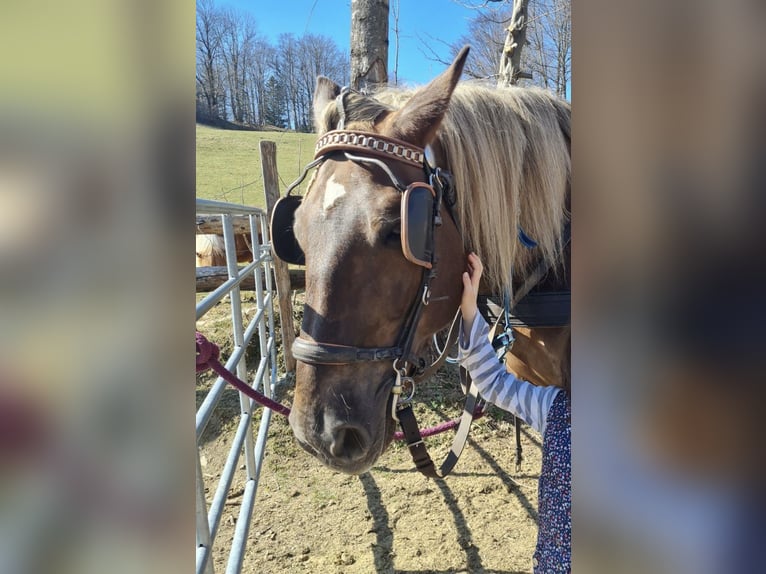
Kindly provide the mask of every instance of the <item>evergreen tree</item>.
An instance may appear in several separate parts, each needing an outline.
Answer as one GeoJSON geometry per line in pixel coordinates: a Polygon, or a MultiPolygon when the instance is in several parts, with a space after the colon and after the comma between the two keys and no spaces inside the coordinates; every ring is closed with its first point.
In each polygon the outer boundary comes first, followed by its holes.
{"type": "Polygon", "coordinates": [[[275,76],[271,76],[267,82],[265,93],[265,109],[264,120],[265,124],[281,128],[287,127],[287,99],[284,87],[279,82],[275,76]]]}

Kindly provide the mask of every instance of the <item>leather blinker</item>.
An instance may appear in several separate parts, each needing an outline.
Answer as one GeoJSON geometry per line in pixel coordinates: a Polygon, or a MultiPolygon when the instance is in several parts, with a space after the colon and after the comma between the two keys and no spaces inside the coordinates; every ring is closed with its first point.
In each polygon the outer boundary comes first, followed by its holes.
{"type": "Polygon", "coordinates": [[[434,239],[434,212],[435,192],[431,186],[423,183],[413,183],[404,192],[401,203],[401,232],[402,250],[405,258],[417,265],[430,269],[432,269],[434,239]]]}
{"type": "Polygon", "coordinates": [[[295,213],[302,201],[302,196],[289,195],[278,200],[273,209],[270,224],[270,231],[273,251],[278,258],[288,263],[300,265],[305,265],[305,255],[294,234],[294,223],[295,213]]]}

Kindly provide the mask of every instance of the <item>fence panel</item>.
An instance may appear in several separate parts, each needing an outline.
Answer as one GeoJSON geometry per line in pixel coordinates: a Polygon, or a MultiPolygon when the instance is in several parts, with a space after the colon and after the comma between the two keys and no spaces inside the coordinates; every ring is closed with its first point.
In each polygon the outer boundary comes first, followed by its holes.
{"type": "MultiPolygon", "coordinates": [[[[272,278],[273,265],[268,237],[268,225],[266,213],[262,210],[240,205],[197,199],[196,208],[198,216],[219,216],[224,238],[228,279],[196,304],[196,317],[197,321],[229,294],[231,313],[231,336],[234,343],[233,351],[225,363],[226,368],[268,397],[272,397],[277,380],[276,341],[273,303],[274,289],[272,278]],[[254,261],[240,270],[237,265],[235,242],[235,229],[240,232],[244,217],[248,222],[254,261]],[[243,321],[240,284],[247,279],[255,283],[256,313],[246,326],[243,321]],[[253,379],[248,379],[248,367],[245,352],[255,334],[258,338],[260,357],[253,379]]],[[[241,413],[221,475],[209,504],[205,494],[205,485],[200,456],[201,439],[226,387],[225,381],[219,376],[203,399],[196,413],[197,464],[196,469],[196,528],[196,574],[210,574],[214,572],[212,553],[215,543],[226,500],[236,473],[241,466],[240,460],[244,458],[245,483],[241,506],[227,560],[226,573],[238,573],[241,568],[261,470],[265,444],[272,413],[270,409],[263,408],[256,437],[254,437],[253,418],[254,401],[240,393],[241,413]]]]}

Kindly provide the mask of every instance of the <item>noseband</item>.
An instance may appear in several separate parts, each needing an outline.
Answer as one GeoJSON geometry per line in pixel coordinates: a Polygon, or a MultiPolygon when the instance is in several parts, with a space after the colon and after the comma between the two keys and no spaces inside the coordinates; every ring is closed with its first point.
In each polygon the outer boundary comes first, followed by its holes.
{"type": "MultiPolygon", "coordinates": [[[[421,279],[417,294],[409,309],[396,344],[389,347],[368,348],[311,341],[300,337],[296,338],[292,348],[293,355],[297,360],[314,365],[344,365],[365,362],[392,361],[397,378],[393,391],[394,395],[401,394],[403,385],[414,382],[413,377],[422,378],[425,369],[425,362],[412,355],[414,338],[420,318],[431,297],[431,283],[436,274],[437,263],[433,243],[434,229],[442,224],[440,209],[444,200],[452,218],[454,201],[450,174],[435,166],[431,152],[402,141],[372,133],[347,130],[334,130],[321,137],[316,144],[314,161],[307,165],[299,179],[288,188],[286,200],[311,169],[318,166],[333,153],[341,153],[345,158],[358,164],[379,167],[387,176],[393,185],[402,195],[402,235],[404,257],[421,267],[421,279]],[[423,169],[425,182],[404,183],[389,167],[384,160],[394,161],[423,169]]],[[[277,206],[271,219],[273,228],[277,206]]],[[[293,202],[293,211],[298,205],[293,202]]],[[[395,409],[391,412],[396,419],[395,409]]]]}

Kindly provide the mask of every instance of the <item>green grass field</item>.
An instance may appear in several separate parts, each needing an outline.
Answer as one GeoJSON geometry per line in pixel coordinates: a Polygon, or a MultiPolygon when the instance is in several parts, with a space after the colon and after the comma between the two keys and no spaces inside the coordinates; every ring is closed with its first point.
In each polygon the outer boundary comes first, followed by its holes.
{"type": "Polygon", "coordinates": [[[227,130],[197,125],[196,132],[196,197],[201,198],[264,207],[265,203],[262,178],[259,143],[262,139],[276,142],[278,169],[281,181],[280,194],[298,176],[304,165],[312,159],[316,135],[290,132],[249,131],[227,130]]]}

